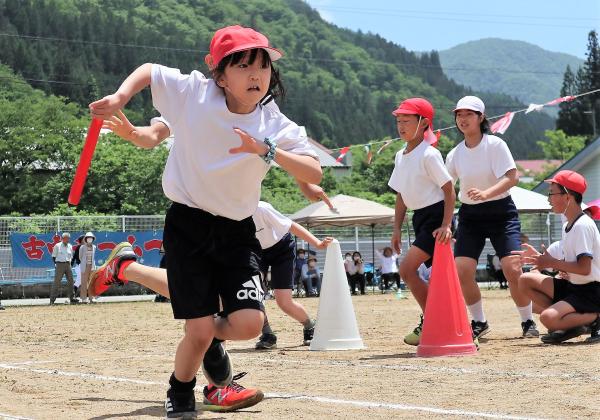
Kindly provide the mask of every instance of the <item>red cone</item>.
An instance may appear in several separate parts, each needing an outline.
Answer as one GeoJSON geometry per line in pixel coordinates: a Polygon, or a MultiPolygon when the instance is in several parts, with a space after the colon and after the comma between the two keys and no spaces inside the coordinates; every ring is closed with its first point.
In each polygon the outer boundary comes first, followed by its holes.
{"type": "Polygon", "coordinates": [[[469,323],[455,263],[450,244],[443,244],[436,242],[434,253],[432,270],[431,274],[423,327],[417,352],[418,357],[452,356],[476,354],[477,350],[472,338],[472,333],[469,323]]]}

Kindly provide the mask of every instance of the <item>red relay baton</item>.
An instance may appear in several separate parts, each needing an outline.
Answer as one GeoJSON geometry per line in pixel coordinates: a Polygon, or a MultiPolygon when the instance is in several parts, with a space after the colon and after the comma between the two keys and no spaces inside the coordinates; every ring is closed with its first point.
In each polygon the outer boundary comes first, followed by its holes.
{"type": "Polygon", "coordinates": [[[99,119],[93,119],[88,129],[84,145],[71,187],[68,199],[68,203],[75,206],[79,204],[82,192],[94,152],[96,147],[103,121],[99,119]]]}

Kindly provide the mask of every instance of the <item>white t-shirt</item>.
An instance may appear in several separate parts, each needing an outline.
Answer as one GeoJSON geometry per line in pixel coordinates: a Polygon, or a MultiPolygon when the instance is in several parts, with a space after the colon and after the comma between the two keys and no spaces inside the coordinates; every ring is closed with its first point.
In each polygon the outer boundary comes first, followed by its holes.
{"type": "Polygon", "coordinates": [[[561,241],[555,241],[546,248],[546,252],[551,256],[556,259],[560,260],[564,260],[564,257],[562,249],[561,241]]]}
{"type": "MultiPolygon", "coordinates": [[[[485,201],[474,201],[469,198],[466,193],[469,189],[474,188],[485,190],[496,184],[509,170],[516,168],[516,164],[506,143],[498,137],[492,135],[484,134],[480,143],[475,148],[468,148],[464,140],[449,152],[446,158],[446,164],[448,171],[455,181],[459,180],[460,184],[459,200],[465,204],[480,204],[485,201]]],[[[509,196],[509,190],[502,194],[490,198],[486,201],[498,200],[509,196]]]]}
{"type": "Polygon", "coordinates": [[[292,220],[286,217],[279,212],[270,204],[263,201],[259,201],[256,211],[252,216],[256,227],[256,237],[260,242],[262,249],[267,249],[279,242],[289,231],[291,227],[292,220]]]}
{"type": "Polygon", "coordinates": [[[376,254],[379,259],[382,274],[394,273],[398,273],[398,268],[397,264],[398,254],[393,254],[392,256],[386,257],[383,253],[378,250],[374,250],[376,254]]]}
{"type": "Polygon", "coordinates": [[[573,262],[577,261],[579,257],[584,256],[592,257],[591,271],[589,275],[585,276],[572,273],[569,273],[569,281],[575,284],[585,284],[594,281],[600,281],[600,234],[593,220],[588,215],[583,215],[577,219],[568,232],[565,225],[562,231],[561,247],[566,262],[573,262]]]}
{"type": "Polygon", "coordinates": [[[261,184],[270,166],[258,155],[246,153],[232,154],[228,150],[241,145],[241,139],[232,129],[237,128],[244,130],[259,141],[268,138],[283,150],[302,155],[317,156],[309,144],[305,130],[284,116],[273,102],[265,106],[258,106],[250,114],[234,114],[228,110],[223,91],[210,79],[205,78],[202,73],[195,71],[188,75],[182,75],[179,70],[153,64],[151,74],[151,86],[153,105],[169,123],[175,139],[169,153],[162,181],[164,193],[170,200],[235,220],[241,220],[251,216],[256,210],[260,196],[261,184]]]}
{"type": "Polygon", "coordinates": [[[390,187],[400,194],[405,205],[412,210],[420,209],[444,200],[444,194],[440,187],[453,180],[445,167],[440,151],[423,141],[417,147],[407,154],[403,154],[405,149],[400,150],[395,156],[395,167],[388,183],[390,187]]]}

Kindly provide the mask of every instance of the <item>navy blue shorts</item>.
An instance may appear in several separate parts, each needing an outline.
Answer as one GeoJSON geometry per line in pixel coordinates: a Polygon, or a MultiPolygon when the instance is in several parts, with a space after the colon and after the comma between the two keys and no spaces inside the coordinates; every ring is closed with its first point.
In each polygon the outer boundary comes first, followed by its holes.
{"type": "Polygon", "coordinates": [[[558,278],[553,278],[554,294],[552,302],[556,303],[560,301],[564,301],[571,305],[577,313],[596,313],[600,312],[600,282],[596,281],[584,284],[574,284],[567,280],[558,278]]]}
{"type": "Polygon", "coordinates": [[[489,238],[496,253],[500,259],[511,254],[512,251],[520,250],[520,244],[521,227],[517,210],[512,198],[509,196],[505,198],[473,205],[462,204],[458,213],[459,220],[454,251],[455,257],[467,257],[478,260],[484,247],[486,238],[489,238]]]}
{"type": "Polygon", "coordinates": [[[266,273],[270,266],[271,270],[271,287],[274,289],[293,289],[293,282],[295,258],[295,242],[292,238],[291,234],[287,233],[281,240],[274,245],[264,250],[260,261],[260,269],[262,273],[266,273]]]}
{"type": "MultiPolygon", "coordinates": [[[[412,244],[433,257],[435,245],[435,239],[433,236],[433,231],[441,226],[443,222],[444,210],[444,201],[442,201],[414,211],[412,221],[413,227],[415,234],[415,239],[412,244]]],[[[424,263],[427,267],[431,267],[432,261],[432,257],[424,263]]]]}

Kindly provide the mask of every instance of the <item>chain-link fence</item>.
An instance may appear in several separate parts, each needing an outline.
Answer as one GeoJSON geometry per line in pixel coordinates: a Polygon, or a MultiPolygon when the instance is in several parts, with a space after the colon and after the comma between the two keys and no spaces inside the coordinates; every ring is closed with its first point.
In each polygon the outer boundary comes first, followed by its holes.
{"type": "MultiPolygon", "coordinates": [[[[342,249],[342,253],[359,251],[365,262],[378,264],[374,252],[390,245],[392,226],[377,226],[373,227],[363,226],[339,228],[323,226],[309,230],[319,238],[327,236],[332,236],[339,240],[342,249]]],[[[549,244],[561,238],[561,221],[559,216],[553,214],[539,213],[520,214],[522,231],[528,238],[531,245],[539,249],[541,244],[549,244]]],[[[403,254],[399,257],[400,262],[414,238],[414,232],[409,221],[412,216],[408,215],[403,226],[402,245],[403,254]]],[[[487,254],[495,254],[491,244],[488,239],[478,262],[480,269],[487,264],[487,254]]],[[[325,251],[313,250],[317,252],[317,258],[321,267],[324,263],[325,251]]],[[[301,240],[297,246],[305,248],[309,246],[301,240]]]]}
{"type": "MultiPolygon", "coordinates": [[[[40,234],[41,233],[50,233],[98,231],[121,231],[126,232],[162,230],[164,222],[164,215],[153,216],[75,216],[19,217],[0,217],[0,285],[20,283],[21,285],[51,282],[52,267],[42,268],[21,268],[13,267],[12,254],[9,237],[11,232],[40,234]]],[[[324,227],[312,228],[311,231],[318,237],[332,236],[338,239],[343,253],[359,251],[367,263],[377,262],[373,251],[389,245],[392,232],[391,226],[358,226],[356,227],[324,227]]],[[[559,215],[540,213],[520,215],[523,233],[529,237],[529,243],[539,249],[541,243],[548,244],[560,238],[561,221],[559,215]]],[[[414,233],[408,217],[403,226],[402,247],[404,255],[414,237],[414,233]]],[[[495,253],[488,240],[479,260],[480,268],[484,267],[487,262],[487,254],[495,253]]],[[[322,270],[326,252],[316,249],[318,264],[322,270]]],[[[309,248],[308,244],[300,240],[297,247],[309,248]]]]}
{"type": "MultiPolygon", "coordinates": [[[[41,268],[28,268],[14,267],[10,239],[10,233],[53,234],[59,235],[65,232],[74,233],[92,231],[92,232],[107,231],[116,232],[120,231],[127,232],[162,230],[164,222],[164,216],[158,215],[156,216],[50,216],[28,217],[0,217],[0,286],[8,287],[18,285],[20,289],[19,295],[25,297],[25,286],[45,284],[49,286],[53,279],[53,267],[41,268]]],[[[36,292],[35,297],[39,294],[44,295],[47,291],[45,286],[40,293],[36,292]]],[[[76,238],[72,236],[72,243],[76,238]]],[[[13,289],[11,295],[16,294],[13,289]]]]}

